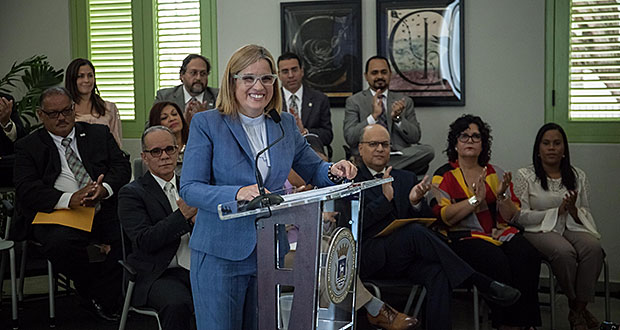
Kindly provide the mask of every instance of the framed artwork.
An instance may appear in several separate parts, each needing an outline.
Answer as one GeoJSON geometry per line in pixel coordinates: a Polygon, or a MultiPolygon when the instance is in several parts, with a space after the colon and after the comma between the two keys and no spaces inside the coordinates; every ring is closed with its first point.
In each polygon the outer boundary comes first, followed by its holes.
{"type": "Polygon", "coordinates": [[[362,85],[361,32],[361,0],[356,0],[337,1],[281,2],[281,34],[282,52],[292,52],[298,55],[303,61],[304,75],[304,84],[321,91],[329,97],[331,106],[344,106],[345,98],[361,90],[362,85]]]}
{"type": "Polygon", "coordinates": [[[377,0],[377,36],[378,53],[388,58],[393,71],[389,89],[402,92],[412,97],[418,106],[465,106],[465,96],[463,28],[463,0],[441,0],[395,1],[377,0]]]}

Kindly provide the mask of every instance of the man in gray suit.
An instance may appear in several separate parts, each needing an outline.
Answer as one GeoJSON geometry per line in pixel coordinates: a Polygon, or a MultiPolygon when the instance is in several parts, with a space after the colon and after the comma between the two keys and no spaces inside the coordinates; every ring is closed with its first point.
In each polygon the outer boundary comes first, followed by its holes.
{"type": "Polygon", "coordinates": [[[322,146],[329,146],[333,138],[330,109],[328,97],[323,93],[302,84],[304,73],[301,60],[296,54],[288,52],[281,55],[277,60],[278,66],[278,75],[283,87],[283,111],[289,111],[295,118],[300,132],[309,140],[319,140],[322,146]]]}
{"type": "Polygon", "coordinates": [[[176,103],[183,111],[188,124],[195,113],[206,110],[215,108],[215,104],[219,89],[208,87],[208,78],[211,68],[210,62],[204,56],[196,54],[189,54],[183,61],[180,70],[180,79],[183,83],[175,87],[163,88],[157,92],[155,102],[166,101],[170,101],[176,103]]]}
{"type": "Polygon", "coordinates": [[[415,114],[414,105],[412,99],[400,93],[388,90],[389,83],[391,78],[391,70],[386,58],[381,56],[373,56],[366,61],[365,76],[370,88],[357,93],[347,98],[344,121],[344,134],[346,143],[350,146],[353,155],[359,155],[358,146],[361,142],[360,137],[364,127],[371,124],[379,124],[383,126],[389,131],[391,140],[391,155],[389,165],[397,169],[402,169],[411,171],[418,175],[424,174],[428,169],[430,161],[434,158],[434,150],[430,145],[420,144],[421,130],[415,114]]]}

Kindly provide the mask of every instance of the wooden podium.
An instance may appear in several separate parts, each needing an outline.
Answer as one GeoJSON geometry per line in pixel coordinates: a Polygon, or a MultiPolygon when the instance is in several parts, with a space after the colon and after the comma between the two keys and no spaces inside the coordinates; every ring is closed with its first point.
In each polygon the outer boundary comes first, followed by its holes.
{"type": "Polygon", "coordinates": [[[370,180],[360,183],[350,183],[283,196],[284,201],[275,206],[246,211],[238,202],[218,205],[220,220],[229,221],[238,217],[253,215],[257,216],[257,262],[259,329],[354,329],[355,319],[355,297],[359,240],[359,221],[361,217],[359,203],[361,191],[394,180],[390,178],[370,180]],[[289,245],[286,228],[296,232],[296,242],[289,245]],[[285,255],[287,260],[294,249],[293,265],[284,265],[285,255]]]}

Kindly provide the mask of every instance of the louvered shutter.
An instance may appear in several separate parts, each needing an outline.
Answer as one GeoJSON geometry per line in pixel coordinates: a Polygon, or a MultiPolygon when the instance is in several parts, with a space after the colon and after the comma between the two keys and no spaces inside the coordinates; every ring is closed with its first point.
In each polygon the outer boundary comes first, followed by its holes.
{"type": "Polygon", "coordinates": [[[614,0],[572,0],[571,13],[570,40],[570,107],[569,116],[571,120],[620,120],[620,3],[614,0]]]}

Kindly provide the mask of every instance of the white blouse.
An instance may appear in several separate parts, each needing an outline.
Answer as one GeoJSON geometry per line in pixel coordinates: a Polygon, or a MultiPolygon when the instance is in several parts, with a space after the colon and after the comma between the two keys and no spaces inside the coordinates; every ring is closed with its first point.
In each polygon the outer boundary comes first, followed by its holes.
{"type": "Polygon", "coordinates": [[[561,234],[567,229],[571,231],[588,232],[600,239],[596,226],[590,211],[589,200],[590,187],[585,172],[578,168],[574,167],[576,174],[576,186],[577,196],[576,205],[579,218],[583,224],[577,223],[567,211],[559,216],[559,207],[568,191],[561,183],[561,178],[555,179],[547,178],[548,190],[544,190],[535,174],[533,165],[519,169],[515,179],[514,190],[521,203],[521,210],[517,222],[523,226],[527,232],[556,232],[561,234]]]}
{"type": "MultiPolygon", "coordinates": [[[[242,126],[247,136],[254,157],[263,149],[267,147],[268,143],[266,133],[265,116],[263,115],[253,118],[244,115],[240,113],[239,114],[242,126]]],[[[267,178],[271,164],[270,165],[269,151],[265,151],[258,160],[258,168],[264,181],[267,178]]]]}

